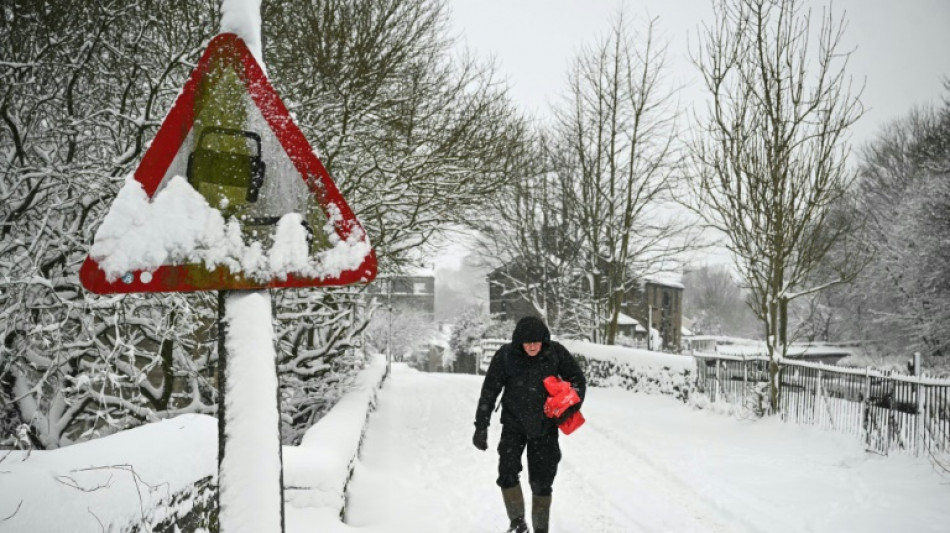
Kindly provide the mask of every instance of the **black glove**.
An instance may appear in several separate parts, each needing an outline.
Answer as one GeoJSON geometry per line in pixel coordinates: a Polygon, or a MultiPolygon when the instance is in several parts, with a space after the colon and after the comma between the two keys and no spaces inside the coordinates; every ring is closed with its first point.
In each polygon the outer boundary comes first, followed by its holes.
{"type": "Polygon", "coordinates": [[[576,412],[580,409],[580,404],[575,404],[566,409],[560,416],[554,419],[556,425],[559,426],[566,422],[576,412]]]}
{"type": "Polygon", "coordinates": [[[488,427],[476,427],[475,433],[474,433],[472,441],[474,446],[478,449],[482,451],[487,450],[488,446],[488,427]]]}

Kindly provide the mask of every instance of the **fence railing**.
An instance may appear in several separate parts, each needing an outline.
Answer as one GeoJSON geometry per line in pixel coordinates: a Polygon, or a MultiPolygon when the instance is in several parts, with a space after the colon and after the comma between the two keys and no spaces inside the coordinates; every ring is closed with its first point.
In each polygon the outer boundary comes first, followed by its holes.
{"type": "MultiPolygon", "coordinates": [[[[894,451],[902,451],[919,455],[950,453],[950,380],[941,380],[923,376],[911,376],[868,369],[853,369],[785,359],[779,362],[780,399],[777,412],[785,421],[812,425],[861,436],[870,450],[884,454],[894,451]]],[[[745,357],[720,354],[693,353],[697,360],[697,389],[715,402],[722,401],[760,412],[769,412],[768,371],[769,360],[764,357],[745,357]]]]}

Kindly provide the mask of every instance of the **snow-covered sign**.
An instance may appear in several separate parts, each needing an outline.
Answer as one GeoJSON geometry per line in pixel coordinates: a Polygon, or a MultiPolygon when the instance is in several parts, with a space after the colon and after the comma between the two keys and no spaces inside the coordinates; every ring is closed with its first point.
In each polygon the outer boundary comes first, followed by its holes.
{"type": "Polygon", "coordinates": [[[85,288],[98,293],[163,292],[342,285],[370,281],[376,276],[376,258],[368,237],[244,41],[235,33],[223,33],[212,39],[134,173],[120,191],[100,227],[79,276],[85,288]]]}

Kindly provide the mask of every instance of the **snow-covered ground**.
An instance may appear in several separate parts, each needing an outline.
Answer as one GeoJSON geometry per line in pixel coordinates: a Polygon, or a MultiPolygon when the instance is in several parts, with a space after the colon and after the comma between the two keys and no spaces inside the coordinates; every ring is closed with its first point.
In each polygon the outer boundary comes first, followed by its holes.
{"type": "Polygon", "coordinates": [[[46,533],[117,532],[123,526],[158,515],[163,518],[165,509],[155,510],[159,502],[171,500],[172,496],[202,478],[216,476],[217,462],[217,420],[207,415],[183,415],[173,419],[149,424],[102,438],[51,451],[0,451],[0,533],[46,533]]]}
{"type": "MultiPolygon", "coordinates": [[[[855,437],[771,420],[742,420],[690,407],[667,396],[632,393],[620,388],[589,388],[584,410],[587,423],[574,434],[560,437],[564,457],[554,489],[551,530],[559,533],[622,532],[950,532],[950,476],[937,472],[926,459],[869,454],[855,437]]],[[[497,454],[493,451],[501,430],[496,417],[490,429],[491,449],[481,453],[471,445],[474,411],[482,377],[418,372],[398,363],[377,396],[377,409],[370,414],[361,453],[346,495],[347,515],[345,524],[336,516],[344,498],[339,494],[366,415],[365,407],[382,369],[376,360],[362,386],[312,429],[299,447],[284,447],[287,533],[386,533],[503,532],[506,522],[499,490],[494,484],[497,454]]],[[[54,451],[10,454],[0,465],[0,532],[79,532],[120,531],[108,526],[132,523],[157,500],[216,470],[216,429],[213,417],[191,415],[126,431],[110,437],[54,451]]]]}
{"type": "MultiPolygon", "coordinates": [[[[666,396],[641,395],[618,389],[590,388],[584,410],[587,424],[570,436],[560,438],[564,457],[554,489],[551,531],[564,532],[889,532],[893,531],[946,532],[950,529],[950,478],[936,473],[928,461],[902,456],[883,457],[866,453],[855,437],[769,420],[739,420],[689,407],[666,396]]],[[[378,410],[371,416],[362,456],[350,486],[348,523],[362,531],[397,532],[498,532],[507,524],[499,490],[494,484],[496,463],[494,448],[501,431],[496,419],[491,427],[489,452],[478,452],[471,444],[472,422],[481,379],[473,376],[421,373],[396,365],[392,378],[381,391],[378,410]]]]}

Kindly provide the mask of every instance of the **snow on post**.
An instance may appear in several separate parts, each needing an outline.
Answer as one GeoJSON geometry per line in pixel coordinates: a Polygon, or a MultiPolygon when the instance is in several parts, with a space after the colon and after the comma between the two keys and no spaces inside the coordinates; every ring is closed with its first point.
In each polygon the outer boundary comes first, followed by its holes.
{"type": "Polygon", "coordinates": [[[220,33],[233,33],[237,35],[244,41],[266,75],[266,68],[263,60],[261,32],[260,0],[222,0],[222,15],[220,29],[220,33]]]}
{"type": "Polygon", "coordinates": [[[225,423],[224,430],[225,448],[219,471],[220,531],[227,533],[245,532],[262,533],[282,531],[281,450],[277,396],[276,352],[274,346],[270,295],[265,291],[229,292],[225,298],[226,338],[227,358],[224,396],[221,400],[225,402],[225,423]]]}

